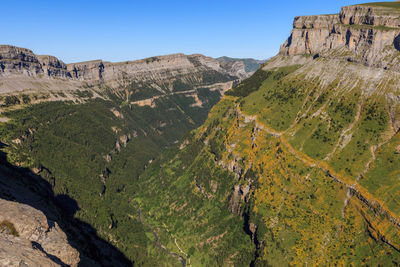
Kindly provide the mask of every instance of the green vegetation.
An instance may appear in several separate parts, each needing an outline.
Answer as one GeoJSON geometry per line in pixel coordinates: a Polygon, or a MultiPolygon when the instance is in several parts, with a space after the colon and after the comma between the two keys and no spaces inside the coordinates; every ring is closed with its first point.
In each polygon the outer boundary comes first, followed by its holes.
{"type": "Polygon", "coordinates": [[[20,104],[20,101],[17,96],[6,96],[4,100],[5,106],[8,106],[6,107],[10,106],[20,104]]]}
{"type": "Polygon", "coordinates": [[[134,82],[129,85],[128,90],[130,94],[129,99],[131,101],[137,101],[150,98],[152,97],[161,95],[161,92],[154,88],[144,83],[143,83],[134,82]]]}
{"type": "Polygon", "coordinates": [[[186,141],[191,143],[180,151],[171,151],[154,163],[136,183],[136,193],[135,201],[146,215],[146,222],[158,229],[161,240],[170,250],[181,254],[175,243],[175,239],[183,251],[190,256],[191,263],[195,266],[214,265],[225,266],[230,265],[249,266],[254,248],[251,244],[250,239],[244,232],[240,217],[232,215],[228,208],[229,200],[226,195],[234,185],[236,181],[233,175],[214,164],[212,153],[204,148],[204,144],[190,135],[186,141]]]}
{"type": "Polygon", "coordinates": [[[93,92],[88,90],[81,90],[83,91],[78,90],[74,92],[77,97],[80,98],[92,98],[93,96],[93,92]]]}
{"type": "Polygon", "coordinates": [[[7,220],[2,220],[4,221],[0,222],[0,233],[4,233],[12,235],[18,237],[19,235],[15,227],[11,222],[7,220]]]}
{"type": "Polygon", "coordinates": [[[25,104],[29,104],[31,101],[30,97],[27,95],[24,94],[20,97],[22,97],[22,102],[25,104]]]}
{"type": "MultiPolygon", "coordinates": [[[[291,66],[269,71],[266,79],[258,81],[257,84],[249,87],[256,91],[240,101],[243,110],[252,115],[256,115],[262,112],[262,115],[258,118],[261,120],[270,123],[273,128],[279,130],[286,129],[293,120],[302,104],[302,97],[304,97],[305,85],[285,80],[284,77],[291,74],[299,68],[299,66],[291,66]]],[[[247,79],[243,84],[246,84],[247,79]]]]}
{"type": "Polygon", "coordinates": [[[365,30],[372,29],[385,31],[389,31],[398,30],[398,28],[383,26],[384,25],[380,25],[374,26],[376,25],[357,24],[341,24],[339,25],[343,25],[343,26],[355,29],[367,29],[365,30]]]}
{"type": "Polygon", "coordinates": [[[261,84],[268,78],[271,73],[270,72],[266,72],[261,69],[260,69],[253,75],[252,76],[236,86],[225,94],[235,96],[240,96],[244,97],[255,91],[257,91],[261,84]]]}
{"type": "MultiPolygon", "coordinates": [[[[74,217],[90,224],[97,230],[99,235],[120,249],[124,254],[138,265],[154,266],[158,262],[164,262],[168,265],[177,265],[179,261],[162,250],[155,242],[151,226],[140,222],[137,209],[133,204],[132,200],[136,193],[135,182],[151,160],[158,156],[165,148],[171,146],[187,132],[201,124],[207,116],[208,111],[221,97],[218,92],[207,89],[198,89],[199,97],[203,102],[203,106],[192,106],[194,99],[183,95],[166,96],[156,100],[155,108],[132,105],[119,105],[118,97],[116,102],[99,99],[93,99],[81,104],[75,104],[71,102],[46,102],[29,106],[23,109],[8,111],[4,115],[11,119],[8,123],[0,124],[1,141],[11,145],[6,148],[8,159],[13,164],[37,169],[40,175],[51,184],[57,197],[65,195],[77,201],[78,208],[65,202],[63,208],[74,217]],[[16,144],[11,140],[19,140],[16,144]]],[[[81,97],[91,97],[82,91],[81,97]]]]}
{"type": "MultiPolygon", "coordinates": [[[[245,266],[350,265],[387,266],[400,264],[400,242],[398,220],[400,197],[399,192],[400,136],[397,127],[398,104],[388,98],[396,92],[383,72],[379,85],[386,84],[383,89],[370,83],[348,62],[336,62],[334,74],[320,67],[332,62],[322,58],[309,65],[296,65],[257,71],[254,75],[236,86],[217,104],[219,92],[196,86],[193,80],[180,77],[168,84],[163,84],[162,90],[174,90],[171,94],[158,97],[158,91],[150,85],[133,83],[123,92],[107,91],[112,101],[92,99],[83,104],[64,102],[43,103],[3,114],[12,120],[0,125],[0,136],[7,145],[8,160],[17,165],[35,168],[51,185],[58,196],[67,195],[77,201],[79,209],[64,206],[75,217],[94,226],[101,236],[119,248],[138,265],[179,265],[178,256],[184,257],[189,266],[245,266]],[[129,102],[155,96],[155,107],[133,105],[129,102]],[[194,90],[202,104],[197,106],[193,98],[181,91],[194,90]],[[343,80],[352,71],[354,80],[343,80]],[[192,133],[183,135],[198,126],[192,133]],[[173,147],[182,138],[181,144],[173,147]]],[[[230,78],[211,72],[201,74],[201,85],[230,78]]]]}
{"type": "Polygon", "coordinates": [[[400,3],[398,2],[374,2],[372,3],[358,4],[363,6],[380,7],[391,8],[400,9],[400,3]]]}
{"type": "Polygon", "coordinates": [[[259,72],[233,89],[211,111],[206,122],[183,141],[181,149],[165,154],[145,171],[136,184],[141,191],[134,200],[144,213],[149,224],[156,226],[163,241],[178,253],[175,240],[185,253],[191,252],[190,260],[193,265],[249,265],[248,258],[254,266],[302,265],[305,261],[312,265],[332,264],[341,265],[352,263],[356,265],[396,265],[400,261],[398,227],[390,221],[376,205],[364,200],[363,197],[371,198],[366,189],[373,195],[371,202],[382,199],[391,212],[398,212],[398,159],[400,144],[397,137],[377,151],[376,165],[372,159],[371,150],[382,144],[390,122],[390,108],[382,94],[365,96],[359,86],[344,87],[339,78],[323,85],[319,80],[309,78],[302,73],[305,67],[293,66],[259,72]],[[236,236],[245,234],[249,236],[228,247],[225,240],[232,242],[232,237],[224,233],[224,229],[236,236]],[[359,181],[358,192],[362,197],[348,195],[348,188],[357,183],[357,177],[364,172],[359,181]],[[234,251],[242,251],[250,236],[253,242],[247,243],[246,258],[233,258],[227,255],[237,255],[234,251]],[[208,248],[205,244],[211,237],[209,232],[213,233],[214,246],[208,248]],[[230,219],[227,210],[239,217],[230,219]],[[236,223],[242,225],[243,229],[234,228],[236,223]],[[228,167],[232,172],[224,173],[228,167]],[[351,196],[350,202],[344,201],[351,196]],[[222,235],[222,239],[214,240],[222,235]]]}

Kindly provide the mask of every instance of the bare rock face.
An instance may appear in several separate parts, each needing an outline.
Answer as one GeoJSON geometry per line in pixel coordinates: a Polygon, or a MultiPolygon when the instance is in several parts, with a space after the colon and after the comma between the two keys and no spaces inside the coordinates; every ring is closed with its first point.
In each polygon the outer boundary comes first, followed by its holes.
{"type": "Polygon", "coordinates": [[[31,50],[7,45],[0,45],[0,76],[8,75],[14,73],[22,73],[28,76],[35,76],[42,72],[41,64],[35,54],[31,50]]]}
{"type": "Polygon", "coordinates": [[[161,56],[134,61],[119,62],[119,63],[104,62],[100,60],[79,63],[69,64],[68,69],[72,77],[79,80],[113,82],[128,78],[144,82],[151,80],[160,80],[169,79],[173,76],[180,75],[184,75],[196,73],[203,71],[207,69],[225,73],[226,71],[220,66],[219,62],[212,58],[206,57],[202,55],[194,55],[175,54],[171,55],[161,56]]]}
{"type": "Polygon", "coordinates": [[[395,8],[390,8],[373,6],[363,5],[359,5],[355,6],[351,6],[343,7],[340,13],[340,22],[344,24],[368,25],[389,27],[400,28],[400,10],[395,8]]]}
{"type": "Polygon", "coordinates": [[[7,222],[12,224],[16,231],[14,235],[4,232],[0,234],[0,266],[55,266],[64,265],[77,266],[80,260],[78,251],[71,247],[68,242],[66,234],[60,228],[57,223],[49,220],[42,212],[24,204],[4,200],[0,198],[0,222],[7,222]]]}
{"type": "Polygon", "coordinates": [[[246,78],[252,73],[247,73],[238,61],[226,70],[216,59],[197,54],[193,55],[176,54],[154,57],[141,60],[112,63],[99,60],[69,64],[65,63],[53,56],[43,55],[35,55],[31,50],[7,45],[0,45],[0,77],[16,75],[22,75],[34,77],[54,77],[80,81],[94,82],[98,81],[107,82],[111,85],[116,84],[120,85],[121,80],[128,78],[139,81],[171,79],[171,76],[194,74],[206,71],[214,71],[241,78],[246,78]]]}
{"type": "Polygon", "coordinates": [[[280,54],[287,55],[311,55],[315,57],[319,57],[336,58],[358,63],[368,66],[400,71],[400,25],[399,21],[400,13],[399,9],[361,5],[359,6],[353,6],[343,7],[340,14],[334,15],[313,16],[295,17],[292,33],[288,39],[281,47],[280,54]]]}
{"type": "Polygon", "coordinates": [[[295,17],[293,25],[294,28],[299,29],[309,29],[316,28],[320,29],[325,28],[329,28],[333,26],[334,25],[339,23],[339,19],[338,15],[318,15],[314,16],[301,16],[295,17]]]}
{"type": "Polygon", "coordinates": [[[228,63],[226,66],[226,68],[229,74],[233,76],[238,76],[242,79],[244,79],[248,77],[248,72],[246,72],[244,63],[240,61],[233,61],[235,62],[228,63]]]}
{"type": "Polygon", "coordinates": [[[71,77],[74,79],[81,80],[92,80],[97,81],[102,79],[104,69],[104,65],[102,61],[100,60],[95,60],[93,61],[85,62],[70,64],[69,63],[67,68],[71,77]]]}
{"type": "Polygon", "coordinates": [[[221,62],[216,59],[197,54],[192,55],[176,54],[148,58],[140,60],[113,63],[100,60],[66,64],[54,56],[44,55],[35,55],[31,50],[7,45],[0,45],[0,93],[13,93],[17,91],[36,91],[47,90],[62,91],[75,90],[88,87],[100,89],[106,87],[116,91],[123,91],[133,85],[141,85],[145,84],[164,94],[174,90],[176,84],[189,87],[193,85],[198,86],[207,86],[220,83],[235,82],[251,76],[254,72],[246,70],[246,66],[239,60],[227,63],[221,62]]]}
{"type": "Polygon", "coordinates": [[[39,55],[37,57],[42,67],[44,74],[48,76],[63,77],[70,77],[70,76],[67,70],[67,65],[56,57],[47,55],[39,55]]]}
{"type": "Polygon", "coordinates": [[[56,263],[46,256],[46,254],[39,250],[32,247],[31,241],[25,239],[4,234],[0,234],[0,265],[3,266],[19,267],[22,266],[59,266],[61,265],[56,263]]]}

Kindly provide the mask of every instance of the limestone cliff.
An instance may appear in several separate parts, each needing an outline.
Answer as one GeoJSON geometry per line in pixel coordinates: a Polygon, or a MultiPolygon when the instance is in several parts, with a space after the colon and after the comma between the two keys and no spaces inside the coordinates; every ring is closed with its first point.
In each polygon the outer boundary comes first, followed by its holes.
{"type": "Polygon", "coordinates": [[[47,55],[39,55],[37,57],[41,65],[44,75],[55,77],[70,77],[70,75],[67,70],[67,65],[56,57],[47,55]]]}
{"type": "Polygon", "coordinates": [[[363,5],[348,6],[342,8],[340,14],[333,15],[311,16],[296,17],[294,21],[293,28],[291,35],[288,39],[281,47],[280,54],[287,55],[311,55],[315,57],[319,56],[340,59],[363,64],[369,66],[400,71],[400,65],[398,64],[400,59],[400,22],[399,18],[400,10],[392,5],[387,5],[365,4],[363,5]]]}
{"type": "MultiPolygon", "coordinates": [[[[232,84],[249,77],[262,62],[251,59],[231,59],[227,62],[197,54],[192,55],[176,54],[152,57],[140,60],[113,63],[104,61],[100,59],[91,61],[67,64],[53,56],[45,55],[36,55],[30,50],[7,45],[0,45],[0,95],[17,95],[26,94],[32,99],[32,104],[44,101],[64,100],[82,101],[82,91],[89,92],[93,97],[116,98],[135,104],[145,100],[151,102],[156,97],[163,96],[173,93],[186,91],[192,95],[195,88],[212,87],[222,93],[226,90],[231,88],[232,84]]],[[[6,104],[0,97],[0,106],[6,104]]]]}
{"type": "Polygon", "coordinates": [[[19,73],[24,74],[30,76],[35,76],[42,72],[42,68],[40,63],[37,57],[31,50],[7,45],[0,45],[0,70],[1,76],[9,75],[13,73],[19,73]]]}

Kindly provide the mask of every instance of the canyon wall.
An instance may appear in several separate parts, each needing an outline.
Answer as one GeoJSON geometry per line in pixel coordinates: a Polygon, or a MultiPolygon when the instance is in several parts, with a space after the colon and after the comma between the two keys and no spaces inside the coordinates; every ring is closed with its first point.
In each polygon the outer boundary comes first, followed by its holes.
{"type": "Polygon", "coordinates": [[[367,66],[389,69],[400,71],[400,51],[400,9],[381,6],[356,5],[342,8],[340,14],[332,15],[308,16],[296,17],[294,21],[292,33],[288,39],[281,47],[280,54],[285,55],[310,55],[316,58],[321,56],[330,58],[343,59],[352,62],[360,63],[367,66]]]}
{"type": "Polygon", "coordinates": [[[216,59],[197,54],[192,55],[176,54],[153,57],[141,60],[113,63],[100,60],[67,64],[53,56],[49,56],[35,55],[31,50],[8,45],[0,45],[0,77],[6,77],[20,75],[35,77],[55,77],[70,80],[86,81],[90,82],[97,81],[102,81],[107,82],[118,79],[129,77],[135,77],[139,79],[152,79],[156,78],[163,79],[168,78],[175,74],[189,74],[206,70],[211,70],[243,78],[247,77],[251,74],[245,71],[245,65],[241,62],[234,62],[234,64],[222,64],[216,59]]]}

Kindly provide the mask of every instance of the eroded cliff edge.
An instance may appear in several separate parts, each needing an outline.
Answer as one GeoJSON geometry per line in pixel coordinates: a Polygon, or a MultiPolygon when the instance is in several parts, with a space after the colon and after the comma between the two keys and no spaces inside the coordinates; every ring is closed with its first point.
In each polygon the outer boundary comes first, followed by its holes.
{"type": "Polygon", "coordinates": [[[306,16],[296,17],[294,20],[292,33],[288,39],[281,47],[280,54],[285,55],[307,55],[318,57],[341,59],[362,64],[367,66],[400,71],[399,61],[400,57],[400,8],[396,6],[399,3],[392,3],[387,5],[367,4],[343,7],[339,14],[314,16],[306,16]]]}
{"type": "Polygon", "coordinates": [[[208,85],[218,82],[239,80],[249,77],[253,72],[248,69],[244,61],[238,60],[227,62],[197,54],[192,55],[176,54],[152,57],[140,60],[113,63],[97,60],[67,64],[53,56],[45,55],[37,55],[28,49],[7,45],[0,45],[0,77],[2,82],[0,86],[0,93],[12,93],[32,89],[60,90],[77,89],[87,86],[97,86],[101,84],[108,87],[120,89],[129,82],[155,84],[156,89],[167,90],[172,88],[175,81],[208,85]]]}

